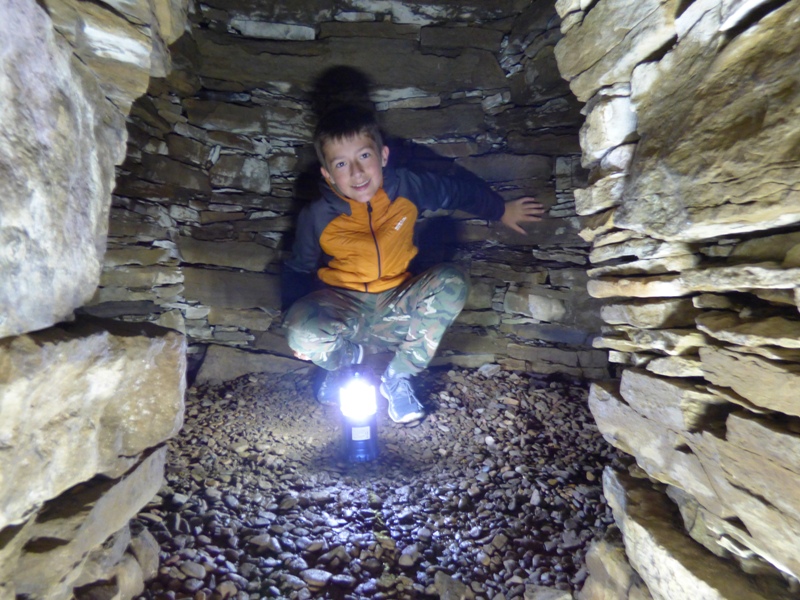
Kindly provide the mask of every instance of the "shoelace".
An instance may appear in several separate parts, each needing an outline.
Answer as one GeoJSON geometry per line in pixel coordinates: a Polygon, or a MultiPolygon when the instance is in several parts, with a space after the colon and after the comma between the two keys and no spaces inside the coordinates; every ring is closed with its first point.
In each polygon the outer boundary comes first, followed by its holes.
{"type": "Polygon", "coordinates": [[[390,391],[395,399],[400,396],[403,396],[409,404],[417,408],[422,406],[415,396],[409,380],[406,378],[400,378],[390,391]],[[404,394],[396,395],[396,392],[400,390],[402,385],[404,394]]]}

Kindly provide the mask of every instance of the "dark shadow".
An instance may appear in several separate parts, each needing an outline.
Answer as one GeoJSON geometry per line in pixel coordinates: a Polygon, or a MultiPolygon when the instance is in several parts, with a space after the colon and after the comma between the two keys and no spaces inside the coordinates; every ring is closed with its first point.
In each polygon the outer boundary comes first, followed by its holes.
{"type": "Polygon", "coordinates": [[[25,524],[24,524],[6,526],[4,529],[0,530],[0,551],[1,551],[10,545],[16,537],[22,530],[25,524]]]}
{"type": "MultiPolygon", "coordinates": [[[[344,66],[337,66],[324,71],[315,81],[309,99],[316,121],[328,112],[344,105],[354,105],[364,107],[375,113],[377,121],[381,126],[382,116],[371,99],[370,94],[374,85],[369,76],[355,68],[344,66]]],[[[427,147],[402,138],[392,136],[383,130],[384,144],[390,148],[390,164],[395,167],[405,167],[470,178],[480,181],[478,177],[466,170],[454,164],[454,159],[441,156],[427,147]]],[[[318,177],[319,163],[312,166],[316,172],[313,177],[318,177]]]]}
{"type": "MultiPolygon", "coordinates": [[[[375,107],[370,98],[370,90],[373,84],[367,75],[357,69],[346,66],[336,66],[323,71],[314,81],[308,100],[314,114],[315,125],[324,114],[342,105],[359,105],[374,111],[375,107]]],[[[293,188],[293,196],[300,206],[319,197],[319,184],[321,180],[320,167],[313,145],[309,144],[298,151],[298,172],[293,188]]],[[[286,236],[287,248],[293,244],[294,230],[286,236]]]]}
{"type": "Polygon", "coordinates": [[[724,35],[724,43],[725,47],[732,40],[742,34],[770,14],[789,2],[786,0],[769,0],[747,12],[734,26],[723,31],[724,35]]]}
{"type": "MultiPolygon", "coordinates": [[[[370,93],[374,85],[367,74],[348,66],[335,66],[321,73],[314,82],[309,101],[317,121],[326,113],[344,105],[355,105],[367,108],[375,113],[377,121],[381,125],[381,117],[370,97],[370,93]]],[[[458,239],[458,223],[444,216],[420,220],[416,229],[416,244],[420,252],[410,267],[411,274],[417,274],[436,264],[452,261],[455,256],[458,239]]],[[[441,156],[429,148],[402,138],[390,136],[383,130],[384,143],[390,150],[390,163],[394,168],[402,167],[448,175],[456,175],[461,178],[475,181],[475,185],[486,185],[478,176],[455,164],[454,159],[441,156]]],[[[313,146],[309,145],[300,151],[300,169],[294,187],[294,196],[301,204],[315,199],[319,196],[320,168],[313,146]]],[[[287,237],[288,247],[291,247],[293,232],[287,237]]]]}
{"type": "Polygon", "coordinates": [[[346,105],[356,105],[365,107],[374,111],[375,107],[370,98],[370,91],[372,84],[368,76],[355,68],[344,66],[336,66],[325,71],[315,80],[311,94],[311,105],[317,120],[330,111],[338,107],[346,105]]]}

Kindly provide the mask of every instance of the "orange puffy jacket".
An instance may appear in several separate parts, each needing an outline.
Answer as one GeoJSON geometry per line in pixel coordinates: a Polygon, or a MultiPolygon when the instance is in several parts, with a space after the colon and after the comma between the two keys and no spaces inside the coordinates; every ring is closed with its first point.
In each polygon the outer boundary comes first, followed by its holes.
{"type": "Polygon", "coordinates": [[[284,308],[313,288],[308,281],[315,272],[320,281],[331,286],[374,293],[392,289],[410,277],[408,266],[418,252],[414,240],[414,226],[421,211],[443,209],[452,210],[459,209],[489,220],[499,220],[504,211],[504,201],[481,180],[450,177],[401,169],[384,168],[384,187],[367,203],[361,203],[339,196],[324,181],[320,187],[322,196],[300,212],[291,258],[284,264],[282,290],[284,308]]]}

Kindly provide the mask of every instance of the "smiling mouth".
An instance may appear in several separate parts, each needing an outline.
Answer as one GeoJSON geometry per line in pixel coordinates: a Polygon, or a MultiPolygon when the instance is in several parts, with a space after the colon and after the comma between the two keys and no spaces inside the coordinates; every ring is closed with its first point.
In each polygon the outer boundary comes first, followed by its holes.
{"type": "Polygon", "coordinates": [[[351,186],[352,188],[360,191],[366,188],[370,182],[370,180],[367,180],[367,181],[361,184],[355,184],[351,186]]]}

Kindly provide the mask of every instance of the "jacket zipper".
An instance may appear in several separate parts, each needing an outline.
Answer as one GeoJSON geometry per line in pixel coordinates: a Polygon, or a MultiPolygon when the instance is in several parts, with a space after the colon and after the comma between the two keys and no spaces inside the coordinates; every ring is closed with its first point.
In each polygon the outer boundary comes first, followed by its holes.
{"type": "MultiPolygon", "coordinates": [[[[378,275],[377,279],[380,279],[382,271],[381,268],[381,256],[377,238],[373,227],[372,218],[372,214],[373,210],[370,202],[368,200],[367,204],[369,227],[375,244],[377,256],[378,266],[378,275]]],[[[365,283],[365,291],[368,291],[368,285],[369,284],[365,283]]]]}

